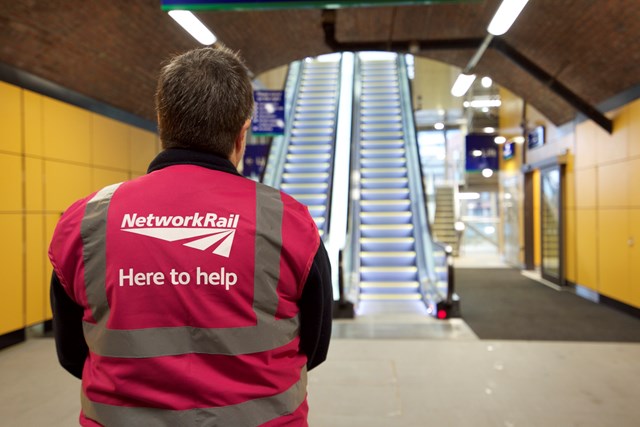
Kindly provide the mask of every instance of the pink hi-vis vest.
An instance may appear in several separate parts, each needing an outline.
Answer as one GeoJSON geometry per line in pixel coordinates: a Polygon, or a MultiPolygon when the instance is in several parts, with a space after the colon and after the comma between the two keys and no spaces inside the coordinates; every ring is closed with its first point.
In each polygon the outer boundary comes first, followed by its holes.
{"type": "Polygon", "coordinates": [[[59,221],[48,252],[56,274],[70,297],[84,308],[83,329],[90,352],[83,369],[81,425],[87,426],[283,426],[306,426],[306,357],[299,349],[299,310],[297,304],[320,242],[318,231],[306,208],[285,194],[242,177],[193,165],[173,165],[126,183],[109,186],[71,206],[59,221]]]}

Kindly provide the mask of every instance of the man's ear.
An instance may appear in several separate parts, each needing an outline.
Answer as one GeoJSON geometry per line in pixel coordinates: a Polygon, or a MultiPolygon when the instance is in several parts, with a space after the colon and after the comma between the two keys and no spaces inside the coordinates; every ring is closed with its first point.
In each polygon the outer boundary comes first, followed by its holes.
{"type": "Polygon", "coordinates": [[[251,119],[248,119],[243,126],[235,141],[234,146],[234,151],[232,154],[234,157],[232,161],[237,168],[242,161],[244,154],[246,143],[246,139],[248,130],[251,123],[251,119]]]}

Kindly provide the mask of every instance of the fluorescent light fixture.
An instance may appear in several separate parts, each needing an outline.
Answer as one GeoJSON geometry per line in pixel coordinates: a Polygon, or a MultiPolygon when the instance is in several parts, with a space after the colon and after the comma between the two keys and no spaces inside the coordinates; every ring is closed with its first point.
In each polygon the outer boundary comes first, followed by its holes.
{"type": "Polygon", "coordinates": [[[460,97],[466,94],[476,77],[475,74],[466,74],[462,73],[458,75],[458,76],[451,90],[451,94],[456,97],[460,97]]]}
{"type": "Polygon", "coordinates": [[[500,107],[501,105],[501,100],[497,99],[476,99],[476,100],[469,101],[468,106],[472,108],[493,108],[500,107]]]}
{"type": "Polygon", "coordinates": [[[480,199],[480,194],[476,192],[462,192],[458,193],[458,199],[461,200],[475,200],[480,199]]]}
{"type": "Polygon", "coordinates": [[[486,76],[481,79],[481,85],[485,88],[490,88],[493,82],[491,78],[486,76]]]}
{"type": "Polygon", "coordinates": [[[483,130],[485,133],[493,133],[495,132],[495,128],[491,127],[487,127],[483,128],[483,130]]]}
{"type": "Polygon", "coordinates": [[[207,46],[215,43],[217,39],[215,35],[190,11],[182,10],[172,10],[167,13],[180,25],[200,43],[207,46]]]}
{"type": "Polygon", "coordinates": [[[528,0],[503,0],[502,4],[501,4],[489,25],[486,31],[495,36],[499,36],[505,34],[509,29],[528,2],[528,0]]]}
{"type": "Polygon", "coordinates": [[[437,130],[441,130],[445,128],[444,123],[440,122],[438,122],[434,124],[434,128],[437,130]]]}
{"type": "Polygon", "coordinates": [[[503,136],[498,136],[494,138],[494,142],[497,144],[504,144],[506,142],[506,138],[503,136]]]}

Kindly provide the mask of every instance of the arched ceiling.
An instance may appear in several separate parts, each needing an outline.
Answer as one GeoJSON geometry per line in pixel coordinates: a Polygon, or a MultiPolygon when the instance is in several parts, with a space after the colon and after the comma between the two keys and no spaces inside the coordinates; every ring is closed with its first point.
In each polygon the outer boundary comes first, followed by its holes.
{"type": "MultiPolygon", "coordinates": [[[[157,73],[162,62],[172,55],[199,45],[162,11],[158,0],[82,0],[14,1],[2,0],[0,4],[0,62],[43,78],[100,101],[150,120],[154,120],[153,96],[157,73]]],[[[554,123],[562,124],[573,119],[582,106],[594,107],[606,100],[640,84],[640,8],[637,0],[598,1],[594,0],[531,0],[508,34],[495,39],[474,70],[514,92],[543,113],[554,123]]],[[[396,50],[418,49],[415,54],[464,68],[486,35],[486,27],[501,1],[487,0],[415,6],[351,8],[328,12],[316,9],[242,12],[196,12],[203,22],[229,47],[240,52],[255,75],[297,59],[349,48],[374,48],[396,50]]]]}

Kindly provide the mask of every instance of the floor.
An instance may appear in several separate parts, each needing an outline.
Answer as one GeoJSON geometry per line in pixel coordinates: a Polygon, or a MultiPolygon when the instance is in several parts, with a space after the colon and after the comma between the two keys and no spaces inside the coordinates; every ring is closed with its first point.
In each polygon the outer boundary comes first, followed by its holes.
{"type": "MultiPolygon", "coordinates": [[[[461,319],[439,321],[426,317],[417,306],[398,314],[403,307],[370,306],[355,320],[337,320],[328,360],[309,374],[309,424],[313,427],[420,427],[427,426],[466,427],[637,426],[640,419],[640,344],[512,341],[481,341],[461,319]]],[[[57,365],[53,341],[49,338],[31,338],[24,343],[0,351],[0,426],[15,427],[47,426],[58,427],[77,425],[79,406],[79,383],[57,365]]],[[[465,265],[476,266],[473,261],[463,260],[465,265]]]]}

